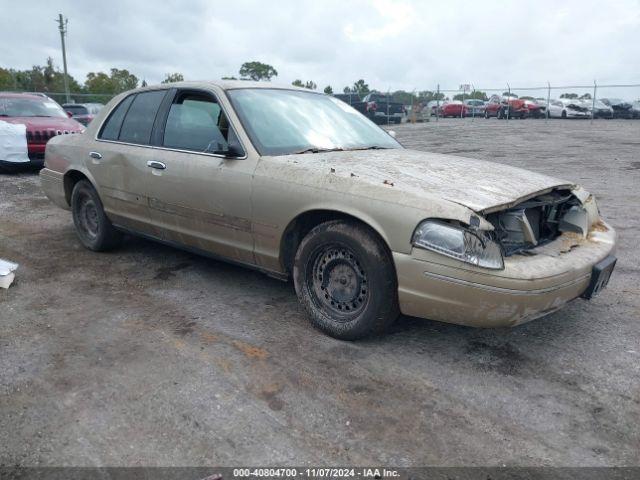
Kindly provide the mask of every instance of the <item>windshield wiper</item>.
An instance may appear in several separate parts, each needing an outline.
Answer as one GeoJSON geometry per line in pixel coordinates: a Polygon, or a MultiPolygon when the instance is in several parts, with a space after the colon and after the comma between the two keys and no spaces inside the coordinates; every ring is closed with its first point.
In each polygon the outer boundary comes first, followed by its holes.
{"type": "Polygon", "coordinates": [[[343,151],[344,149],[340,147],[334,148],[325,148],[312,147],[291,153],[293,154],[297,154],[316,153],[320,153],[338,151],[343,151]]]}
{"type": "Polygon", "coordinates": [[[376,150],[389,149],[389,147],[384,147],[376,145],[371,145],[373,146],[362,147],[358,147],[347,149],[350,150],[376,150]]]}

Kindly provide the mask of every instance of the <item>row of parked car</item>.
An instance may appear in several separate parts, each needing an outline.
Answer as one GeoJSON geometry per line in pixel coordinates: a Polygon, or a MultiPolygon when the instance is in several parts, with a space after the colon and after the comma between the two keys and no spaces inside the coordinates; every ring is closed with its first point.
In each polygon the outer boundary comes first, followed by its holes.
{"type": "Polygon", "coordinates": [[[494,95],[487,101],[475,99],[468,99],[464,101],[453,100],[431,101],[422,108],[422,114],[426,113],[431,116],[450,117],[482,117],[489,118],[493,117],[502,118],[559,118],[613,118],[636,119],[640,118],[640,101],[632,102],[611,98],[603,98],[595,101],[588,99],[552,99],[547,103],[547,99],[523,99],[515,97],[494,95]]]}
{"type": "Polygon", "coordinates": [[[103,105],[94,103],[80,104],[59,104],[43,93],[20,93],[0,92],[0,142],[0,151],[4,152],[3,156],[18,156],[22,158],[12,158],[11,163],[5,158],[0,158],[0,169],[6,169],[15,163],[28,162],[40,166],[44,160],[45,146],[48,140],[54,136],[81,133],[99,112],[103,105]],[[17,137],[26,138],[26,153],[19,153],[25,147],[20,147],[17,137]]]}

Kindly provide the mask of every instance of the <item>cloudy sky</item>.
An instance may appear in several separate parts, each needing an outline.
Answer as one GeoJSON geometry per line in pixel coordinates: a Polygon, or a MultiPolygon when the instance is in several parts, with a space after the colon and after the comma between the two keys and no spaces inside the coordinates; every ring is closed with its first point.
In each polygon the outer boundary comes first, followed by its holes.
{"type": "Polygon", "coordinates": [[[377,89],[433,90],[438,83],[446,88],[456,88],[463,82],[479,87],[529,86],[547,83],[568,85],[600,83],[640,83],[640,0],[577,1],[545,0],[525,1],[327,0],[281,0],[277,1],[243,0],[138,1],[112,0],[102,2],[53,0],[23,2],[0,0],[0,67],[24,68],[43,63],[48,55],[62,65],[59,35],[55,21],[59,12],[68,17],[68,62],[71,75],[82,82],[89,71],[108,71],[110,67],[126,68],[149,83],[158,83],[167,72],[182,72],[187,80],[216,79],[226,75],[236,75],[243,61],[258,60],[273,65],[279,73],[277,81],[288,83],[297,78],[316,81],[320,88],[330,84],[337,91],[361,77],[377,89]]]}

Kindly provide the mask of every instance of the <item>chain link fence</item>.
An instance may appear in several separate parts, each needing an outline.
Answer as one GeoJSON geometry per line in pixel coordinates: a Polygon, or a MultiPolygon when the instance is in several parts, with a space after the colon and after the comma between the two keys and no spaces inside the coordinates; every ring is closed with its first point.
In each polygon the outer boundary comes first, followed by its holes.
{"type": "MultiPolygon", "coordinates": [[[[438,122],[445,118],[456,119],[496,118],[505,120],[518,119],[587,119],[593,121],[603,119],[622,119],[629,120],[640,119],[640,84],[599,84],[595,82],[591,85],[556,85],[550,84],[527,87],[512,86],[505,82],[503,87],[477,87],[471,83],[463,84],[455,88],[442,88],[439,84],[430,89],[415,89],[410,92],[400,89],[374,90],[364,93],[352,92],[334,95],[368,116],[376,123],[386,125],[404,122],[415,123],[429,121],[438,122]]],[[[72,103],[108,103],[117,93],[73,93],[69,95],[72,103]]],[[[67,102],[65,92],[36,92],[43,93],[62,105],[67,102]]]]}

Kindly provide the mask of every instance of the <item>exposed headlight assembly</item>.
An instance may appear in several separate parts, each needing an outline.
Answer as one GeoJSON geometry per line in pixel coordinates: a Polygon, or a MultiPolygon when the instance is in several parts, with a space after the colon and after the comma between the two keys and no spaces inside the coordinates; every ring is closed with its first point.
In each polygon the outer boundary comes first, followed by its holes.
{"type": "Polygon", "coordinates": [[[438,220],[429,219],[424,221],[417,227],[412,240],[412,244],[417,247],[427,249],[480,267],[499,270],[504,268],[502,249],[500,245],[494,241],[490,232],[479,230],[472,230],[457,226],[438,220]]]}

